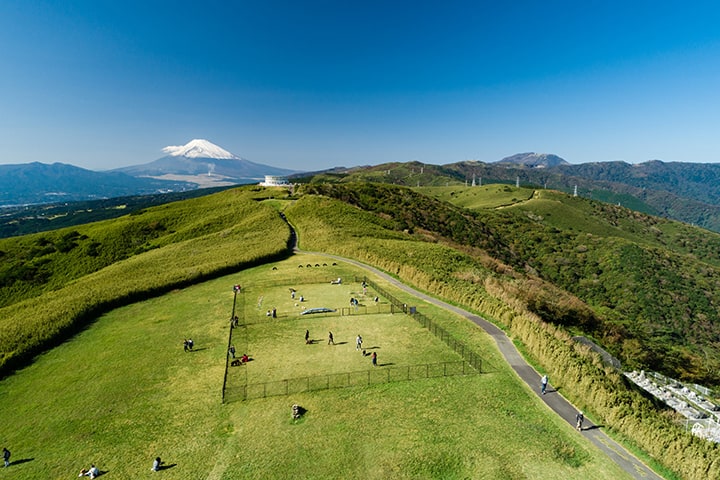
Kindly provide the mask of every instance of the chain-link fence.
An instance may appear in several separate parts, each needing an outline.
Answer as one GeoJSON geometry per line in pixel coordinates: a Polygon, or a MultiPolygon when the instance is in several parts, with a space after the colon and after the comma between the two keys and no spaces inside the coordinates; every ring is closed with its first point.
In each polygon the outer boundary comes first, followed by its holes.
{"type": "Polygon", "coordinates": [[[225,402],[254,399],[275,396],[283,396],[305,392],[352,387],[362,387],[379,384],[403,381],[408,381],[429,378],[477,374],[478,372],[467,361],[457,361],[432,364],[426,364],[402,366],[384,366],[380,368],[373,367],[367,370],[343,373],[329,374],[240,385],[230,385],[226,388],[225,397],[225,402]]]}
{"type": "Polygon", "coordinates": [[[482,372],[482,358],[474,352],[462,342],[453,337],[451,334],[436,322],[422,313],[418,312],[416,308],[403,303],[370,279],[364,278],[363,281],[381,296],[389,301],[392,306],[401,311],[409,315],[431,332],[457,353],[474,368],[480,373],[482,372]]]}

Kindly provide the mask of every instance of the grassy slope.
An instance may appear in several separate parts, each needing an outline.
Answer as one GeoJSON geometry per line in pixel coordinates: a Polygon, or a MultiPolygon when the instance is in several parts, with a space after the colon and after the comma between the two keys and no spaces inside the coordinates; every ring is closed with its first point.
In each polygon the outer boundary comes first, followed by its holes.
{"type": "MultiPolygon", "coordinates": [[[[386,216],[377,216],[364,213],[356,208],[317,198],[307,198],[299,202],[296,209],[289,209],[288,213],[293,212],[292,220],[301,226],[300,237],[306,248],[311,245],[315,247],[328,249],[371,260],[375,263],[420,285],[429,286],[428,290],[432,290],[447,296],[451,294],[453,299],[469,305],[476,305],[482,298],[489,299],[488,294],[480,289],[468,290],[462,286],[462,282],[481,282],[488,277],[488,273],[505,271],[501,265],[476,251],[470,256],[441,244],[429,243],[425,240],[438,241],[431,233],[419,231],[416,235],[396,231],[396,222],[386,216]]],[[[227,447],[216,457],[225,459],[213,464],[211,476],[231,469],[243,457],[231,447],[227,447]]],[[[194,254],[201,254],[197,259],[202,259],[206,251],[209,257],[220,248],[225,234],[221,233],[220,239],[210,236],[203,241],[208,245],[190,251],[194,254]]],[[[121,276],[115,272],[103,285],[121,286],[123,282],[117,279],[134,278],[157,262],[150,262],[144,265],[139,261],[137,270],[131,270],[132,273],[121,276]]],[[[180,248],[176,250],[168,250],[168,259],[177,260],[187,257],[187,248],[180,248]]],[[[25,387],[25,397],[13,397],[8,404],[20,404],[33,396],[32,387],[25,387]]],[[[498,305],[487,311],[491,316],[496,314],[504,318],[507,313],[507,308],[498,305]]],[[[257,221],[263,224],[275,216],[264,217],[260,215],[246,223],[257,228],[257,221]]],[[[176,387],[173,391],[182,393],[186,388],[177,381],[167,381],[176,387]]],[[[577,456],[574,453],[560,463],[577,463],[577,456]]],[[[462,332],[461,338],[475,336],[474,330],[462,332]]],[[[14,387],[0,390],[3,395],[22,388],[14,387]]],[[[49,399],[60,390],[59,389],[41,396],[49,399]]],[[[208,383],[203,383],[207,378],[203,377],[197,384],[200,389],[208,383]]],[[[103,372],[90,375],[91,380],[102,377],[103,372]]],[[[197,271],[193,271],[189,280],[197,278],[197,271]]],[[[123,368],[110,365],[112,372],[123,368]]],[[[75,433],[76,438],[82,438],[85,433],[75,433]]],[[[39,372],[41,377],[46,366],[41,366],[39,372]]],[[[76,461],[65,461],[59,468],[63,469],[65,464],[76,461]]],[[[252,238],[265,240],[262,234],[252,238]]],[[[278,445],[275,451],[282,451],[283,445],[278,445]]],[[[139,423],[143,423],[144,417],[137,417],[139,423]]],[[[516,476],[506,472],[505,476],[509,478],[516,476]]],[[[91,278],[87,286],[96,283],[91,278]]],[[[76,390],[84,387],[73,384],[76,390]]],[[[175,332],[179,335],[185,336],[185,332],[175,332]]],[[[165,268],[175,271],[174,264],[170,263],[173,268],[165,268]]],[[[158,271],[151,270],[154,275],[159,275],[158,271]]],[[[138,466],[145,461],[138,459],[138,466]]],[[[155,250],[155,252],[162,252],[164,248],[155,250]]],[[[139,404],[143,403],[137,394],[139,404]]],[[[280,409],[287,410],[287,404],[280,409]]],[[[97,449],[91,446],[87,451],[97,449]]],[[[100,369],[104,372],[104,366],[100,365],[100,369]]],[[[223,344],[221,352],[225,353],[223,344]]],[[[461,325],[456,328],[462,331],[461,325]]],[[[177,397],[171,396],[174,402],[177,397]]],[[[85,458],[79,461],[90,461],[85,458]]],[[[23,412],[16,415],[22,417],[23,412]]],[[[148,451],[147,455],[155,455],[148,451]]]]}
{"type": "MultiPolygon", "coordinates": [[[[53,279],[47,289],[38,289],[35,297],[21,300],[0,309],[0,373],[26,363],[30,357],[80,329],[97,314],[112,307],[158,294],[177,286],[185,285],[282,254],[286,251],[290,231],[273,209],[253,200],[251,189],[238,189],[198,199],[156,207],[138,215],[76,228],[89,239],[80,241],[99,242],[112,261],[95,262],[96,257],[82,256],[80,246],[65,255],[56,252],[50,253],[45,266],[53,279]],[[162,236],[147,238],[133,234],[145,226],[165,224],[162,236]],[[131,244],[140,250],[114,258],[112,245],[131,244]],[[66,283],[61,285],[62,275],[67,275],[66,283]]],[[[19,247],[7,239],[3,244],[7,252],[19,247]]],[[[20,247],[28,242],[36,242],[34,235],[17,241],[20,247]]],[[[62,236],[62,231],[43,234],[62,236]]],[[[118,252],[128,252],[122,247],[118,247],[118,252]]]]}
{"type": "MultiPolygon", "coordinates": [[[[300,319],[284,285],[267,279],[299,281],[295,257],[272,269],[262,266],[111,311],[78,336],[41,357],[29,367],[2,381],[0,396],[4,418],[1,436],[19,462],[6,472],[14,478],[67,478],[92,461],[114,478],[140,478],[148,474],[152,458],[159,455],[172,467],[162,472],[163,478],[365,478],[558,478],[625,478],[624,474],[574,432],[568,424],[551,414],[518,380],[500,358],[490,339],[463,320],[448,318],[449,326],[484,354],[490,372],[479,376],[434,379],[313,393],[221,405],[219,401],[228,331],[226,321],[232,301],[231,284],[247,285],[239,310],[262,323],[267,305],[277,305],[281,318],[254,329],[248,347],[255,360],[248,365],[254,376],[262,377],[266,367],[291,363],[296,374],[336,371],[341,358],[346,368],[364,368],[351,340],[363,323],[372,324],[366,337],[388,361],[407,364],[427,362],[429,353],[449,359],[455,355],[410,319],[400,315],[376,325],[373,316],[354,320],[352,326],[332,317],[300,319]],[[301,339],[306,325],[321,332],[336,327],[338,340],[349,343],[330,347],[323,343],[307,346],[301,339]],[[290,404],[297,402],[309,410],[299,423],[290,421],[290,404]],[[190,335],[196,342],[196,352],[184,353],[180,342],[190,335]],[[317,350],[309,359],[307,348],[317,350]]],[[[325,283],[323,303],[344,305],[349,293],[325,283]]],[[[331,272],[349,278],[351,272],[341,265],[331,272]]],[[[308,294],[308,304],[314,304],[316,294],[308,294]]]]}

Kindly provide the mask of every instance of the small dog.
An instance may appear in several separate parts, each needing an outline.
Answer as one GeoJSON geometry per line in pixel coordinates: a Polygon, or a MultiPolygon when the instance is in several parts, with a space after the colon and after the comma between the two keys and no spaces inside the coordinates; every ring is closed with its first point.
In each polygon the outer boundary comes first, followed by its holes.
{"type": "Polygon", "coordinates": [[[231,366],[240,366],[242,364],[240,359],[235,359],[231,361],[231,366]]]}

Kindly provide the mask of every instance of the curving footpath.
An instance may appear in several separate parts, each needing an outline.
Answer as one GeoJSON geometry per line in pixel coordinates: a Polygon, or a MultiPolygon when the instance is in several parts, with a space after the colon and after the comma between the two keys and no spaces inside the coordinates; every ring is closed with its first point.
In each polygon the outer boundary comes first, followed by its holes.
{"type": "MultiPolygon", "coordinates": [[[[567,400],[548,384],[546,396],[539,393],[540,375],[525,361],[506,334],[493,324],[479,316],[438,299],[427,295],[408,286],[386,273],[374,267],[355,260],[321,252],[307,252],[295,249],[299,253],[304,253],[322,255],[352,264],[369,271],[378,276],[388,281],[395,286],[423,300],[454,312],[470,320],[488,333],[495,341],[501,353],[521,379],[530,386],[532,390],[551,409],[574,427],[577,409],[567,400]]],[[[585,419],[581,434],[604,452],[610,458],[634,478],[645,480],[662,480],[662,478],[631,453],[604,433],[599,426],[585,419]]]]}

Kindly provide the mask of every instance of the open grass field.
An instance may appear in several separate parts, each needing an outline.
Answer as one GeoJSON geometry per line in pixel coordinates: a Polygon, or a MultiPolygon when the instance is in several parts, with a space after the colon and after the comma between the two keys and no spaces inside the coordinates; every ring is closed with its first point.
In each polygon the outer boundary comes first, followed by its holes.
{"type": "Polygon", "coordinates": [[[517,479],[522,478],[617,479],[628,478],[561,419],[553,415],[501,360],[492,340],[473,326],[448,313],[414,301],[419,310],[433,314],[486,359],[486,373],[320,391],[221,404],[221,394],[233,297],[232,284],[244,285],[236,306],[246,326],[238,328],[234,337],[239,354],[246,350],[254,361],[230,371],[237,376],[244,368],[250,382],[374,368],[355,348],[355,335],[362,334],[367,348],[378,352],[378,369],[459,359],[455,353],[405,315],[301,316],[302,307],[348,307],[352,295],[362,304],[375,300],[351,279],[360,272],[345,264],[321,266],[324,258],[304,255],[207,282],[112,311],[67,342],[36,359],[35,363],[0,382],[2,413],[0,441],[13,452],[13,465],[0,471],[0,478],[76,478],[79,469],[95,462],[105,478],[228,479],[346,478],[355,479],[430,478],[517,479]],[[158,473],[149,471],[154,457],[161,456],[168,467],[158,473]],[[293,402],[308,410],[299,421],[290,419],[293,402]],[[182,347],[183,338],[193,338],[196,351],[185,353],[182,347]],[[290,297],[290,286],[306,299],[301,303],[290,297]],[[337,346],[327,345],[327,331],[333,330],[337,346]],[[317,342],[304,344],[306,328],[317,342]],[[330,285],[329,279],[343,277],[343,285],[330,285]],[[272,307],[277,309],[276,320],[265,315],[272,307]]]}
{"type": "Polygon", "coordinates": [[[511,205],[529,200],[533,195],[534,189],[524,187],[520,188],[503,184],[491,184],[481,186],[469,187],[461,185],[434,187],[415,187],[414,190],[429,196],[435,197],[462,207],[473,209],[496,208],[511,205]]]}

